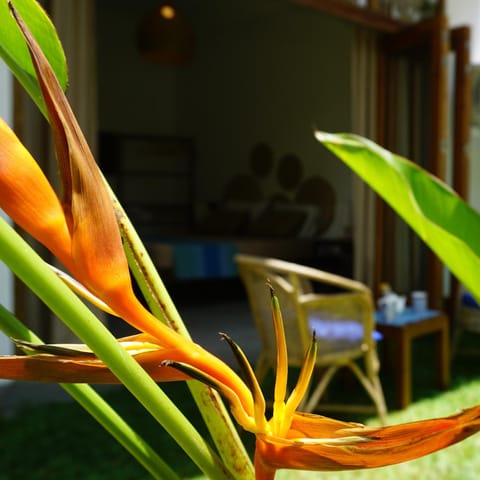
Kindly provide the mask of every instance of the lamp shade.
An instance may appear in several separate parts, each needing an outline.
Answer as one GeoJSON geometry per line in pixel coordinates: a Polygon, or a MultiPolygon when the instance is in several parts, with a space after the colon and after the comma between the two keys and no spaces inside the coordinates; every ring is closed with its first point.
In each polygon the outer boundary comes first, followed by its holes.
{"type": "Polygon", "coordinates": [[[188,19],[179,11],[170,4],[166,3],[146,13],[139,23],[137,33],[137,42],[139,51],[143,58],[149,61],[164,64],[179,64],[188,63],[192,59],[194,47],[194,34],[188,19]]]}

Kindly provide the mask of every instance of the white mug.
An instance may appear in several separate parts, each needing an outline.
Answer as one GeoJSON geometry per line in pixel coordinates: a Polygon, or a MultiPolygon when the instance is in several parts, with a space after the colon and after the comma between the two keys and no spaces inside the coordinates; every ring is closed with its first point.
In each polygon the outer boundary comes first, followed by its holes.
{"type": "Polygon", "coordinates": [[[428,308],[428,301],[427,292],[425,291],[413,291],[411,294],[411,298],[412,308],[414,312],[418,313],[426,311],[428,308]]]}

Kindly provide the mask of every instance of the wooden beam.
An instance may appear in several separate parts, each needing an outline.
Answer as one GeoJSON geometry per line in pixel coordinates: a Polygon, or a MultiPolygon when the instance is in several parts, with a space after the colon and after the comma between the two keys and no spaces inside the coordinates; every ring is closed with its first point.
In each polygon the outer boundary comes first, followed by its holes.
{"type": "Polygon", "coordinates": [[[341,18],[363,26],[369,28],[382,32],[391,33],[399,31],[408,24],[366,7],[360,7],[346,1],[332,0],[291,0],[292,3],[307,6],[327,14],[341,18]]]}
{"type": "Polygon", "coordinates": [[[454,103],[454,124],[453,137],[454,141],[453,168],[453,188],[464,200],[468,201],[469,187],[469,169],[470,161],[468,147],[470,140],[470,130],[472,106],[472,90],[470,70],[470,49],[471,33],[469,27],[458,27],[450,31],[450,42],[452,49],[455,53],[455,80],[454,103]]]}

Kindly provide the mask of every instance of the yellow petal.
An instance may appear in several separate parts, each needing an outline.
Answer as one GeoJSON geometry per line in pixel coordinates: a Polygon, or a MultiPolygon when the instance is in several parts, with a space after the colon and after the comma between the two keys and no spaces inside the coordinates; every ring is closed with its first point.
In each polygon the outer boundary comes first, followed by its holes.
{"type": "Polygon", "coordinates": [[[317,351],[317,342],[314,334],[313,335],[308,349],[306,353],[296,385],[289,397],[286,403],[283,422],[281,431],[283,432],[290,429],[292,419],[295,411],[301,402],[309,387],[312,374],[315,366],[317,351]]]}
{"type": "Polygon", "coordinates": [[[273,416],[271,421],[272,425],[272,429],[275,434],[281,435],[282,431],[282,427],[285,417],[285,398],[287,390],[288,370],[288,359],[283,321],[278,299],[274,292],[273,288],[269,284],[271,295],[272,314],[276,341],[276,348],[277,352],[276,361],[276,373],[274,391],[273,416]]]}

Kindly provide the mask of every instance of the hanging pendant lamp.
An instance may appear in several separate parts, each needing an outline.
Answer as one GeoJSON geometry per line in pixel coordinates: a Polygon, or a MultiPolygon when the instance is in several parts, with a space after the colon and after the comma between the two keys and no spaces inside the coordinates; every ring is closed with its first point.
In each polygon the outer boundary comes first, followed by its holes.
{"type": "Polygon", "coordinates": [[[192,28],[187,17],[170,3],[165,3],[149,12],[142,18],[138,26],[137,35],[137,43],[139,51],[143,58],[149,61],[164,64],[182,64],[190,62],[193,56],[194,44],[194,36],[192,28]]]}

